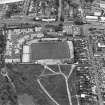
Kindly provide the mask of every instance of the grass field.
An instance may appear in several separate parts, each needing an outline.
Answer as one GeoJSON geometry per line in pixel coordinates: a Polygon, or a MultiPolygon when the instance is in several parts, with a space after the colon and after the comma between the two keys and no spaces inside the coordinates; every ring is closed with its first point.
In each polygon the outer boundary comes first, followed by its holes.
{"type": "MultiPolygon", "coordinates": [[[[34,101],[35,105],[70,105],[68,95],[67,87],[65,77],[61,74],[60,73],[57,65],[48,65],[53,71],[54,69],[54,73],[51,72],[51,75],[49,75],[50,73],[49,71],[45,72],[48,75],[46,76],[41,76],[41,75],[45,69],[44,68],[44,67],[38,64],[7,64],[8,72],[10,77],[14,84],[16,89],[17,95],[26,94],[31,95],[34,99],[34,101]],[[56,74],[57,73],[59,74],[56,74]],[[59,104],[56,104],[57,103],[59,104]]],[[[74,87],[74,78],[74,74],[72,74],[68,81],[69,89],[71,93],[71,97],[75,97],[73,96],[76,95],[76,91],[74,87]]],[[[62,73],[64,73],[65,76],[69,73],[71,69],[71,65],[61,65],[60,64],[62,73]]],[[[77,100],[76,98],[72,98],[73,103],[75,103],[75,105],[77,105],[77,100]]]]}
{"type": "Polygon", "coordinates": [[[65,42],[42,42],[40,43],[33,43],[31,46],[31,57],[32,61],[43,59],[59,59],[70,58],[70,50],[67,43],[65,42]]]}

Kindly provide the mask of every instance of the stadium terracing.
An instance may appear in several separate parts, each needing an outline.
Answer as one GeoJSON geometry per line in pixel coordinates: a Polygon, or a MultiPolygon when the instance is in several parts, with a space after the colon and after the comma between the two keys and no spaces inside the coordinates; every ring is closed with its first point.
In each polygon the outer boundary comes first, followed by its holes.
{"type": "Polygon", "coordinates": [[[44,41],[40,42],[32,42],[32,43],[28,45],[24,45],[23,47],[22,62],[39,62],[43,63],[44,62],[49,63],[53,62],[54,63],[58,63],[56,62],[60,63],[61,61],[73,59],[74,58],[73,51],[73,45],[72,41],[44,41]]]}

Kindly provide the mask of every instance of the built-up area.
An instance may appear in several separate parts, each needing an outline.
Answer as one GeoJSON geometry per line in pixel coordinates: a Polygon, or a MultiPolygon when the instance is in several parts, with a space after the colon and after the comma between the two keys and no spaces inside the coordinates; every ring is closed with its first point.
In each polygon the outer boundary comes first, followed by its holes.
{"type": "MultiPolygon", "coordinates": [[[[1,41],[2,45],[0,45],[1,55],[1,65],[7,65],[8,68],[17,67],[19,70],[23,64],[23,69],[25,70],[26,65],[33,65],[49,66],[49,70],[54,72],[55,74],[57,73],[64,76],[66,83],[67,92],[67,96],[68,102],[65,98],[65,100],[56,99],[60,97],[52,94],[50,89],[49,92],[44,91],[55,104],[51,104],[52,105],[105,105],[105,1],[103,0],[62,0],[24,0],[26,1],[19,0],[21,1],[10,3],[11,2],[6,3],[2,2],[0,7],[1,9],[0,15],[1,33],[2,40],[1,41]],[[13,66],[17,64],[19,66],[13,66]],[[50,66],[54,68],[52,70],[50,66]],[[60,70],[60,67],[64,68],[60,70]],[[61,72],[55,72],[56,70],[61,72]]],[[[50,104],[41,104],[41,103],[37,105],[50,105],[50,104]]],[[[40,81],[38,79],[40,85],[41,87],[40,81]]],[[[66,96],[64,94],[61,96],[66,96]]]]}

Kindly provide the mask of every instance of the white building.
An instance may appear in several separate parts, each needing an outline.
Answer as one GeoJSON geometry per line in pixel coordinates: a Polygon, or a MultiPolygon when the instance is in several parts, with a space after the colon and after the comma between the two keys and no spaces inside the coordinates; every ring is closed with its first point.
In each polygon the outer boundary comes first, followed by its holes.
{"type": "Polygon", "coordinates": [[[105,44],[99,43],[98,42],[98,47],[105,47],[105,44]]]}
{"type": "Polygon", "coordinates": [[[0,0],[0,4],[12,3],[21,1],[25,1],[23,0],[0,0]]]}
{"type": "Polygon", "coordinates": [[[96,21],[94,22],[98,21],[98,16],[86,16],[86,21],[96,21]]]}
{"type": "Polygon", "coordinates": [[[23,53],[22,58],[22,62],[30,62],[30,46],[29,45],[25,45],[24,47],[23,45],[23,53]]]}

